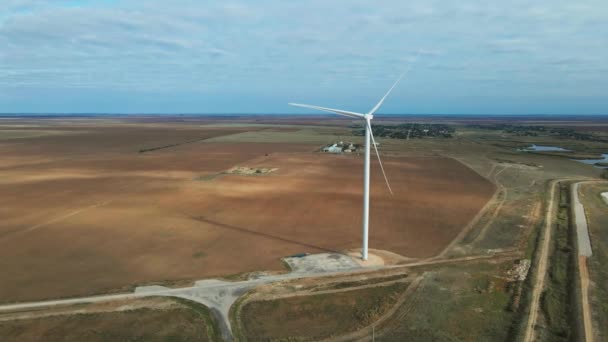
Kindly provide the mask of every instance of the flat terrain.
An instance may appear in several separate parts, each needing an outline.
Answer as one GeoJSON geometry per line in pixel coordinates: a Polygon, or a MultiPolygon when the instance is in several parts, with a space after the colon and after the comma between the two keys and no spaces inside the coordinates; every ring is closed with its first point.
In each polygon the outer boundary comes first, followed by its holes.
{"type": "MultiPolygon", "coordinates": [[[[0,283],[0,301],[9,302],[84,295],[125,289],[136,284],[176,282],[260,270],[281,270],[280,257],[302,252],[340,251],[360,247],[362,159],[358,156],[338,156],[315,153],[319,141],[332,142],[336,130],[252,125],[210,125],[154,120],[66,120],[4,121],[0,130],[0,217],[0,271],[8,281],[0,283]],[[259,175],[223,174],[234,166],[278,169],[272,173],[259,175]],[[289,140],[285,142],[269,141],[247,142],[242,139],[256,135],[289,140]]],[[[386,169],[396,196],[390,196],[374,163],[372,181],[371,246],[415,258],[430,257],[441,252],[492,196],[495,186],[454,159],[436,156],[385,157],[386,169]]]]}
{"type": "Polygon", "coordinates": [[[374,286],[356,290],[299,296],[282,299],[249,302],[244,306],[241,312],[241,318],[248,341],[264,341],[282,339],[292,339],[302,341],[317,341],[321,339],[344,334],[368,326],[380,317],[392,307],[407,287],[406,283],[400,282],[382,286],[374,286]]]}
{"type": "MultiPolygon", "coordinates": [[[[414,292],[404,302],[399,304],[394,314],[375,328],[375,341],[512,341],[508,334],[514,314],[509,308],[511,297],[510,284],[506,278],[506,270],[512,265],[512,261],[505,263],[475,263],[437,267],[424,273],[414,292]]],[[[370,337],[365,341],[371,341],[370,337]]]]}
{"type": "MultiPolygon", "coordinates": [[[[194,279],[222,276],[232,279],[245,279],[243,272],[284,269],[279,257],[304,252],[352,251],[360,246],[361,158],[358,154],[337,156],[314,152],[321,146],[340,140],[362,143],[348,120],[334,117],[315,127],[320,117],[195,117],[100,117],[0,118],[0,271],[8,281],[0,282],[0,303],[116,292],[128,294],[108,296],[104,300],[127,300],[136,284],[176,286],[183,289],[163,289],[173,295],[187,292],[192,299],[221,310],[223,323],[227,314],[226,301],[214,302],[210,299],[240,297],[230,314],[231,327],[253,340],[298,335],[311,339],[332,335],[331,340],[371,340],[372,323],[377,341],[480,340],[523,340],[531,309],[538,319],[532,326],[537,340],[556,340],[569,334],[563,331],[577,316],[568,285],[576,277],[569,254],[576,254],[567,228],[569,204],[551,196],[552,181],[599,180],[604,170],[570,160],[573,155],[608,153],[608,120],[604,117],[585,118],[511,117],[378,117],[378,123],[428,122],[455,125],[454,138],[377,139],[396,195],[389,196],[377,166],[373,164],[371,245],[374,250],[389,250],[415,260],[380,252],[401,267],[335,274],[328,277],[293,279],[306,265],[291,265],[295,273],[275,274],[238,283],[203,281],[190,288],[194,279]],[[595,134],[592,140],[545,134],[525,135],[492,126],[499,124],[571,128],[595,134]],[[407,273],[407,287],[398,298],[376,310],[374,304],[390,298],[374,291],[407,273]],[[572,154],[554,155],[517,151],[530,144],[558,146],[573,150],[572,154]],[[350,313],[334,321],[325,317],[334,310],[350,313]],[[235,172],[229,170],[262,170],[258,172],[235,172]],[[540,272],[545,286],[537,286],[540,272]]],[[[608,189],[599,184],[581,186],[581,198],[588,218],[593,254],[588,260],[590,281],[589,294],[596,340],[605,340],[606,301],[606,205],[598,195],[608,189]]],[[[83,323],[107,332],[124,331],[122,321],[133,323],[134,331],[144,332],[122,307],[108,308],[107,312],[87,312],[86,321],[79,315],[53,315],[59,308],[35,309],[21,304],[19,315],[33,316],[6,322],[0,336],[28,338],[27,332],[57,331],[83,323]]],[[[143,315],[157,315],[160,307],[129,307],[143,315]]],[[[176,313],[188,337],[190,322],[202,323],[176,313]]],[[[155,286],[139,289],[151,296],[166,295],[155,286]]],[[[183,335],[158,335],[179,340],[183,335]]],[[[569,192],[557,186],[555,195],[569,192]]],[[[319,259],[333,253],[310,256],[319,259]]],[[[174,331],[170,318],[168,331],[174,331]]],[[[165,321],[161,314],[154,321],[165,321]]]]}

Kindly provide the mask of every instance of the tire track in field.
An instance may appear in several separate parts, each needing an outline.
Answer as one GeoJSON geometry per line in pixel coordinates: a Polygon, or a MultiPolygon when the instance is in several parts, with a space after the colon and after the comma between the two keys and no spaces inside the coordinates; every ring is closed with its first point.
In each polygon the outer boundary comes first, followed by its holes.
{"type": "Polygon", "coordinates": [[[482,228],[477,236],[473,242],[479,242],[484,239],[489,228],[494,222],[496,218],[501,211],[508,197],[508,190],[503,184],[498,181],[498,176],[510,167],[504,166],[501,170],[495,173],[493,178],[495,183],[498,187],[498,192],[500,199],[497,198],[497,205],[488,221],[486,223],[482,228]]]}
{"type": "Polygon", "coordinates": [[[59,216],[53,218],[38,224],[29,227],[22,230],[16,231],[5,235],[0,238],[5,239],[12,237],[18,236],[23,234],[31,232],[38,229],[64,220],[79,214],[88,210],[107,205],[113,201],[105,201],[93,205],[81,208],[63,215],[59,216]]]}

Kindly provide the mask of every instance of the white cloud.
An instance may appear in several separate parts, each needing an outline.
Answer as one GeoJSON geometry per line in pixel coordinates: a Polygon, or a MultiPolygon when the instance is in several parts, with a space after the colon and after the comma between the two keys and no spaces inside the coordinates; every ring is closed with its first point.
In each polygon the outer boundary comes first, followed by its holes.
{"type": "Polygon", "coordinates": [[[303,2],[265,0],[257,2],[234,1],[229,3],[209,1],[70,1],[4,0],[0,5],[0,92],[47,88],[154,91],[171,93],[197,91],[221,94],[255,92],[287,92],[294,87],[315,96],[332,91],[368,94],[390,80],[419,54],[410,82],[425,85],[408,90],[435,89],[438,93],[479,91],[477,82],[494,82],[505,87],[501,91],[514,93],[542,93],[545,85],[575,91],[577,79],[594,80],[586,86],[594,89],[606,85],[608,77],[604,64],[608,57],[608,3],[603,0],[583,0],[575,3],[563,0],[491,2],[466,0],[458,1],[381,1],[371,4],[366,1],[326,1],[314,0],[303,2]]]}

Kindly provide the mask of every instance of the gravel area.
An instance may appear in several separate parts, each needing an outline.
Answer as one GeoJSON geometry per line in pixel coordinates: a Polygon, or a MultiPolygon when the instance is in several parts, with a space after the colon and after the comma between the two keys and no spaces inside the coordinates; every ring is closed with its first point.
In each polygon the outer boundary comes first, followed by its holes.
{"type": "Polygon", "coordinates": [[[588,226],[584,208],[579,198],[578,187],[579,189],[579,183],[577,183],[572,186],[572,196],[573,210],[575,221],[577,234],[578,246],[579,255],[589,257],[592,255],[592,251],[590,239],[588,230],[588,226]]]}

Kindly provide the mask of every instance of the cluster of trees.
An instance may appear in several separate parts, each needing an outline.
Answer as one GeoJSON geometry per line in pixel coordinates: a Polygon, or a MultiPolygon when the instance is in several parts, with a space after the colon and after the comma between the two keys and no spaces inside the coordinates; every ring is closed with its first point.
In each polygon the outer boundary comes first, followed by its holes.
{"type": "MultiPolygon", "coordinates": [[[[397,139],[420,138],[429,137],[452,138],[456,128],[442,124],[409,123],[404,124],[394,125],[372,125],[372,131],[374,136],[379,137],[385,137],[397,139]]],[[[353,135],[364,135],[365,129],[360,126],[355,126],[353,130],[353,135]]]]}
{"type": "Polygon", "coordinates": [[[544,126],[513,126],[509,125],[503,129],[503,132],[508,133],[514,134],[518,136],[537,136],[540,134],[546,134],[546,130],[544,126]]]}
{"type": "Polygon", "coordinates": [[[592,134],[576,132],[574,129],[568,128],[552,128],[549,130],[550,134],[556,135],[577,140],[600,141],[606,141],[597,137],[592,134]]]}
{"type": "Polygon", "coordinates": [[[495,124],[493,125],[470,125],[470,127],[493,130],[502,130],[503,132],[513,134],[517,136],[547,136],[547,135],[578,140],[596,141],[605,142],[607,141],[592,134],[578,132],[571,128],[561,127],[547,127],[539,125],[522,125],[500,124],[495,124]]]}

